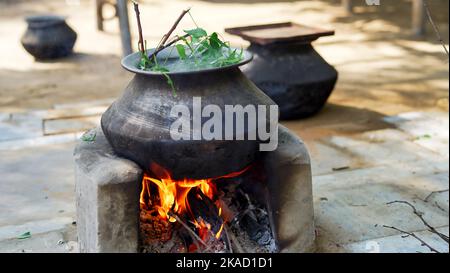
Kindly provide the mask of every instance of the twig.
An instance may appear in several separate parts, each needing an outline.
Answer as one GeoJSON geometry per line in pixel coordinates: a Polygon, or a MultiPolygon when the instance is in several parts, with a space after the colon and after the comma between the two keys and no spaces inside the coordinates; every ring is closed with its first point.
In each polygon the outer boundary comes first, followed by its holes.
{"type": "Polygon", "coordinates": [[[423,240],[417,236],[413,233],[405,231],[402,230],[392,226],[389,226],[383,225],[384,228],[389,228],[398,231],[414,238],[421,242],[421,245],[424,246],[428,247],[430,250],[431,251],[436,253],[440,253],[439,251],[435,249],[423,240]]]}
{"type": "Polygon", "coordinates": [[[207,245],[190,227],[175,214],[171,212],[168,212],[168,216],[175,218],[190,234],[204,246],[208,249],[209,249],[208,243],[207,245]]]}
{"type": "Polygon", "coordinates": [[[436,200],[434,204],[438,209],[439,209],[444,212],[447,212],[448,214],[447,210],[446,210],[440,206],[437,202],[436,200]]]}
{"type": "Polygon", "coordinates": [[[426,0],[424,0],[423,3],[427,16],[434,30],[439,41],[443,47],[447,56],[448,58],[449,56],[449,52],[443,40],[439,30],[432,17],[426,0]]]}
{"type": "Polygon", "coordinates": [[[432,191],[429,195],[427,195],[423,201],[426,202],[430,201],[429,200],[429,198],[435,194],[440,193],[447,192],[450,190],[448,189],[444,190],[436,191],[432,191]]]}
{"type": "Polygon", "coordinates": [[[439,232],[424,219],[422,214],[417,210],[415,206],[410,203],[406,201],[402,201],[396,200],[397,201],[388,202],[387,204],[389,205],[395,203],[400,203],[405,204],[409,206],[413,209],[414,214],[418,216],[421,220],[425,226],[429,228],[429,231],[439,236],[440,238],[448,243],[449,243],[449,236],[439,232]]]}
{"type": "Polygon", "coordinates": [[[253,204],[248,194],[244,192],[240,189],[237,190],[246,198],[248,205],[246,209],[237,213],[235,216],[231,221],[232,224],[238,224],[239,222],[245,215],[250,214],[250,217],[256,220],[257,218],[253,212],[255,210],[257,210],[261,212],[262,214],[267,215],[267,212],[262,209],[255,206],[253,204]]]}
{"type": "Polygon", "coordinates": [[[182,11],[180,15],[170,29],[163,37],[156,49],[149,57],[149,59],[156,57],[156,54],[162,50],[170,36],[176,28],[180,22],[183,17],[190,11],[190,8],[187,9],[182,11]]]}
{"type": "Polygon", "coordinates": [[[161,43],[163,46],[168,39],[172,33],[176,28],[180,22],[183,17],[190,11],[190,8],[187,9],[182,11],[180,15],[171,28],[163,37],[161,43]]]}
{"type": "Polygon", "coordinates": [[[267,215],[267,212],[260,208],[255,206],[251,201],[251,200],[248,194],[243,192],[240,188],[239,191],[246,197],[248,204],[248,209],[252,211],[253,210],[257,210],[261,212],[262,214],[267,215]]]}
{"type": "Polygon", "coordinates": [[[233,251],[230,239],[228,229],[227,231],[226,223],[223,223],[224,227],[223,227],[226,238],[226,242],[229,250],[231,254],[232,252],[233,254],[233,251]]]}
{"type": "Polygon", "coordinates": [[[151,60],[160,52],[168,47],[169,47],[175,43],[186,38],[190,36],[189,34],[186,34],[180,37],[176,37],[176,38],[165,45],[157,48],[153,53],[149,55],[149,59],[151,60]]]}
{"type": "Polygon", "coordinates": [[[134,0],[133,2],[134,8],[136,15],[138,29],[139,37],[139,43],[138,41],[139,51],[140,51],[144,54],[145,54],[145,50],[143,38],[142,29],[141,25],[140,16],[139,5],[134,0]]]}
{"type": "Polygon", "coordinates": [[[237,253],[246,253],[245,249],[240,245],[238,241],[233,232],[228,232],[228,226],[229,225],[225,224],[224,228],[227,232],[227,233],[230,237],[231,244],[234,246],[236,254],[237,253]]]}

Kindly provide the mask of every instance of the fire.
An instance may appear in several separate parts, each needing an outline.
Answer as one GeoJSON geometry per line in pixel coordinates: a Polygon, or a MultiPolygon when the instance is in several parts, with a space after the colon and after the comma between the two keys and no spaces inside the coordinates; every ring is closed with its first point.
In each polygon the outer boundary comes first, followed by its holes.
{"type": "Polygon", "coordinates": [[[190,190],[195,187],[199,187],[202,192],[211,199],[213,198],[214,194],[213,187],[211,179],[207,179],[195,180],[185,179],[181,181],[176,181],[169,178],[156,179],[149,176],[150,175],[145,174],[143,180],[140,202],[143,205],[145,205],[144,197],[146,193],[150,197],[150,183],[153,183],[157,186],[159,198],[159,204],[154,206],[154,207],[162,218],[170,221],[171,222],[175,222],[174,218],[170,216],[170,213],[174,213],[180,215],[187,212],[186,198],[190,190]]]}
{"type": "MultiPolygon", "coordinates": [[[[187,197],[189,193],[193,188],[198,188],[208,198],[212,201],[216,200],[216,189],[214,181],[220,178],[230,178],[238,176],[246,171],[249,167],[239,172],[232,173],[221,177],[202,179],[190,179],[186,178],[182,180],[175,180],[170,177],[170,173],[159,166],[155,165],[150,169],[160,178],[155,178],[145,173],[142,182],[142,189],[140,195],[140,204],[141,208],[156,210],[160,218],[172,222],[176,222],[174,215],[185,215],[183,214],[193,215],[188,202],[187,197]],[[151,185],[156,185],[157,193],[154,192],[152,197],[151,189],[151,185]]],[[[205,239],[211,231],[211,225],[202,220],[198,221],[193,217],[189,220],[194,224],[201,239],[205,239]]],[[[217,233],[213,234],[216,239],[219,239],[224,227],[223,222],[217,233]]],[[[219,201],[214,203],[218,210],[218,216],[221,216],[222,210],[219,201]]]]}

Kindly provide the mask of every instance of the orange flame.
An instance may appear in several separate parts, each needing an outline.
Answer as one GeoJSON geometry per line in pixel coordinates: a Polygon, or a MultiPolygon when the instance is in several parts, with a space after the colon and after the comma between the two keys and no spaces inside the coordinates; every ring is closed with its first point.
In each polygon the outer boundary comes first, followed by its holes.
{"type": "MultiPolygon", "coordinates": [[[[241,171],[232,173],[221,177],[202,179],[193,179],[173,180],[168,172],[156,164],[152,166],[152,171],[161,177],[165,177],[159,179],[151,177],[147,174],[144,174],[140,196],[140,209],[150,207],[156,210],[161,218],[175,223],[175,218],[170,216],[172,212],[178,215],[188,212],[189,206],[187,203],[187,198],[189,191],[193,188],[198,187],[205,196],[206,196],[213,201],[217,190],[213,181],[222,178],[230,178],[238,176],[246,171],[250,167],[248,167],[241,171]],[[157,186],[158,194],[158,204],[151,204],[151,197],[150,187],[151,183],[157,186]]],[[[192,221],[198,230],[199,234],[202,239],[205,239],[211,229],[211,225],[201,220],[199,224],[194,218],[192,221]]],[[[218,232],[214,236],[219,239],[223,229],[223,223],[218,232]]],[[[222,209],[219,202],[215,202],[219,212],[218,215],[221,216],[222,209]]]]}

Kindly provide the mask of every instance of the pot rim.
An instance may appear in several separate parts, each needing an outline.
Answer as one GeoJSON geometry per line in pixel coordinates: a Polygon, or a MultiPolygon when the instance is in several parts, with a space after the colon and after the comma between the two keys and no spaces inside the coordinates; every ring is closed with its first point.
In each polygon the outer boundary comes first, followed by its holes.
{"type": "MultiPolygon", "coordinates": [[[[253,58],[253,54],[246,50],[242,48],[243,54],[243,59],[238,63],[221,67],[216,67],[200,69],[192,70],[168,72],[163,74],[171,75],[179,75],[194,74],[198,73],[219,71],[237,67],[241,66],[250,62],[253,58]]],[[[147,71],[137,68],[140,58],[140,52],[134,52],[124,57],[121,62],[122,67],[127,70],[133,73],[144,75],[164,75],[160,72],[152,71],[147,71]]],[[[158,53],[158,59],[163,59],[169,55],[171,59],[172,58],[178,58],[178,54],[176,50],[172,50],[173,46],[165,49],[158,53]],[[163,56],[163,58],[160,57],[163,56]]],[[[146,51],[147,54],[151,54],[156,48],[153,48],[146,51]]],[[[233,48],[231,49],[242,50],[239,48],[233,48]]]]}
{"type": "Polygon", "coordinates": [[[34,27],[44,27],[56,24],[64,23],[66,19],[66,17],[57,15],[49,14],[43,14],[39,15],[33,15],[25,17],[25,21],[27,22],[29,26],[34,27]]]}

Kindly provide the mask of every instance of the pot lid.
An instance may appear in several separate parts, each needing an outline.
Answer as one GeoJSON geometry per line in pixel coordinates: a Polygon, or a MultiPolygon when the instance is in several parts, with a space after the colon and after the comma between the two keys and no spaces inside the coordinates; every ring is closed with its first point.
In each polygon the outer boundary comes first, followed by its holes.
{"type": "Polygon", "coordinates": [[[28,16],[25,19],[28,24],[33,27],[45,27],[56,24],[64,23],[66,18],[62,16],[50,14],[44,14],[40,15],[36,15],[28,16]]]}
{"type": "Polygon", "coordinates": [[[291,22],[248,26],[224,29],[227,33],[239,36],[246,40],[257,44],[264,45],[283,42],[311,42],[323,36],[329,36],[334,35],[334,30],[325,30],[318,28],[312,27],[291,22]]]}

